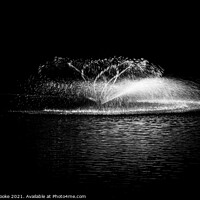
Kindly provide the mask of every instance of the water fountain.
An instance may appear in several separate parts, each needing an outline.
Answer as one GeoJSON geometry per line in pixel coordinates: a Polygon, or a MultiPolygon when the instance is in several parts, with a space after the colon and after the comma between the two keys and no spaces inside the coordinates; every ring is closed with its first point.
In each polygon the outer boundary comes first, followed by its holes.
{"type": "Polygon", "coordinates": [[[170,78],[163,77],[163,69],[150,63],[144,59],[131,59],[120,57],[116,57],[94,60],[74,60],[67,58],[55,57],[53,61],[39,66],[37,75],[31,78],[26,89],[26,97],[41,97],[37,105],[43,101],[45,105],[42,111],[49,113],[76,114],[125,114],[159,112],[182,112],[190,110],[196,110],[200,109],[200,92],[198,84],[192,82],[170,78]]]}

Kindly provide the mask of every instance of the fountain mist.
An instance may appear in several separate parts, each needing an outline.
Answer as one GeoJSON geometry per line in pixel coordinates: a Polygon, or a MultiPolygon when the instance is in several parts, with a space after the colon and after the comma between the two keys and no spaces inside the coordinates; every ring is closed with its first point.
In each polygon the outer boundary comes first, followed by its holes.
{"type": "Polygon", "coordinates": [[[42,96],[43,100],[48,96],[50,96],[46,102],[45,111],[56,111],[68,113],[123,113],[146,112],[156,112],[160,111],[164,112],[183,111],[200,108],[200,97],[199,86],[192,82],[170,78],[162,77],[164,70],[160,67],[154,65],[143,59],[131,59],[120,57],[115,57],[106,59],[90,60],[71,60],[68,58],[55,57],[52,62],[48,62],[44,65],[39,66],[38,70],[38,74],[30,79],[27,89],[27,94],[33,94],[37,96],[42,96]],[[57,98],[62,99],[62,103],[58,103],[57,98]],[[55,101],[49,106],[49,101],[55,101]],[[58,104],[62,105],[59,108],[58,104]]]}

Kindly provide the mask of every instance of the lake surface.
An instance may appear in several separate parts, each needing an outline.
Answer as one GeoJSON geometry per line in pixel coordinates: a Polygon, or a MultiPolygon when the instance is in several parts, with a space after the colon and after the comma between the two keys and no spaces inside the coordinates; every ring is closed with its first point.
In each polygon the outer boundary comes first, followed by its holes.
{"type": "Polygon", "coordinates": [[[161,114],[114,116],[85,116],[49,114],[5,113],[0,115],[2,129],[1,132],[1,180],[4,182],[1,193],[34,194],[82,194],[87,195],[87,199],[97,199],[98,197],[102,199],[120,197],[125,200],[129,195],[133,197],[137,195],[158,196],[163,197],[177,195],[186,195],[190,196],[198,193],[200,178],[200,112],[194,112],[192,113],[161,114]]]}

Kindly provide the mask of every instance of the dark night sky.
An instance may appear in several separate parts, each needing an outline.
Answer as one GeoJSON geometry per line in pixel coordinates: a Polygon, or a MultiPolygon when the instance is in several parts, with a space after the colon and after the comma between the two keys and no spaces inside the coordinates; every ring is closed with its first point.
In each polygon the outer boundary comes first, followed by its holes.
{"type": "Polygon", "coordinates": [[[140,11],[135,13],[136,8],[132,7],[128,10],[122,9],[107,8],[105,11],[101,9],[82,9],[78,10],[74,7],[67,5],[63,9],[52,6],[52,8],[43,7],[35,10],[28,4],[26,9],[21,12],[13,7],[14,11],[9,8],[9,13],[3,17],[3,33],[1,49],[3,50],[2,56],[1,77],[1,89],[5,90],[12,87],[18,79],[23,79],[28,76],[37,69],[38,65],[48,60],[52,60],[54,56],[59,56],[77,58],[101,58],[113,56],[123,56],[133,58],[144,58],[157,65],[162,66],[165,70],[166,74],[198,78],[200,77],[197,71],[199,65],[198,60],[199,55],[198,50],[200,42],[198,37],[199,33],[197,21],[198,17],[193,7],[187,5],[183,8],[179,6],[170,6],[162,5],[158,8],[156,7],[152,10],[147,8],[147,12],[142,7],[136,10],[140,11]]]}

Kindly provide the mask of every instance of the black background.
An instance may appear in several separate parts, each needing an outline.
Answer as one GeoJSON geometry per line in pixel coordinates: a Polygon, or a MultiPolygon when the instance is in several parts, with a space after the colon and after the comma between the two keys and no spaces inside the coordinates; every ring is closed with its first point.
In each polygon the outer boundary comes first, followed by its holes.
{"type": "Polygon", "coordinates": [[[199,38],[197,5],[181,4],[176,4],[158,3],[147,5],[144,1],[141,5],[131,4],[118,4],[110,5],[102,3],[83,5],[77,2],[75,5],[65,4],[51,4],[42,5],[29,3],[25,5],[7,5],[1,18],[2,24],[1,51],[1,71],[0,75],[1,83],[1,92],[6,92],[13,91],[17,83],[27,78],[36,71],[39,65],[44,63],[49,60],[53,60],[54,56],[58,56],[76,58],[102,58],[116,56],[122,56],[132,58],[144,58],[155,64],[164,68],[167,75],[195,80],[199,81],[198,64],[199,50],[199,38]]]}
{"type": "MultiPolygon", "coordinates": [[[[132,58],[144,58],[155,64],[165,68],[165,75],[185,78],[200,81],[199,69],[199,47],[200,43],[199,34],[198,17],[197,5],[179,4],[169,4],[165,3],[148,5],[143,1],[140,6],[133,3],[129,5],[110,5],[102,3],[97,3],[95,0],[95,4],[81,5],[77,2],[73,5],[65,4],[49,5],[50,3],[43,5],[30,3],[19,5],[10,4],[2,6],[1,21],[1,43],[0,93],[6,93],[15,92],[17,83],[27,79],[30,75],[36,72],[39,65],[44,64],[47,60],[51,60],[56,56],[79,58],[101,58],[113,56],[122,56],[132,58]]],[[[10,146],[13,145],[13,150],[17,145],[14,138],[10,146]]],[[[7,161],[11,158],[5,155],[7,161]]],[[[11,132],[12,126],[7,132],[11,132]]],[[[8,133],[5,137],[11,137],[8,133]]],[[[10,138],[5,140],[10,142],[10,138]]],[[[20,151],[19,149],[16,154],[20,151]]]]}

